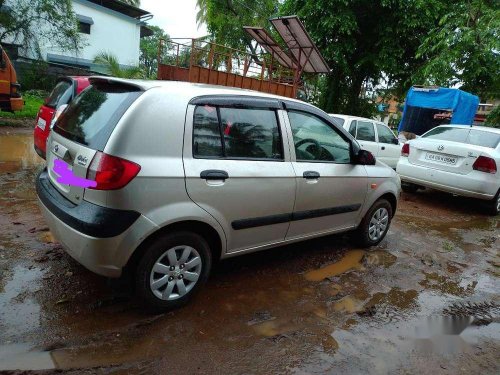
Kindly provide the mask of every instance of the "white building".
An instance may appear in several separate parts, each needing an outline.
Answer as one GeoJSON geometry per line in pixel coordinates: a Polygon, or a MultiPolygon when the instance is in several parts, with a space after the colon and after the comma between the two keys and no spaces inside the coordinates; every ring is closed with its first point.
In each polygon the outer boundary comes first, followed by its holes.
{"type": "MultiPolygon", "coordinates": [[[[96,71],[103,71],[100,67],[93,63],[95,56],[101,52],[106,52],[116,56],[121,66],[135,66],[139,65],[140,45],[140,38],[152,34],[151,30],[147,28],[145,21],[151,19],[152,15],[148,12],[139,8],[129,5],[117,0],[72,0],[74,11],[79,22],[79,29],[85,46],[79,51],[61,51],[57,45],[52,45],[50,40],[40,40],[42,58],[49,62],[87,68],[96,71]]],[[[25,56],[35,58],[37,56],[25,56]]]]}

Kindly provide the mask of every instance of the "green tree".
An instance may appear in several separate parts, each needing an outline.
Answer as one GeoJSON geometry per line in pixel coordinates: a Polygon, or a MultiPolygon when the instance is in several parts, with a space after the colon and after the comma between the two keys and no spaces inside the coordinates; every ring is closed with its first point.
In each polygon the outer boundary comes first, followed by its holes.
{"type": "Polygon", "coordinates": [[[47,41],[56,46],[61,50],[77,50],[82,47],[82,41],[78,32],[77,21],[72,8],[72,0],[18,0],[12,1],[0,0],[0,43],[11,42],[18,43],[22,45],[26,51],[29,51],[41,57],[40,50],[40,44],[47,41]]]}
{"type": "Polygon", "coordinates": [[[167,40],[170,36],[161,28],[157,26],[147,26],[153,31],[153,35],[146,37],[142,38],[140,42],[140,65],[143,69],[145,73],[146,78],[156,78],[157,73],[158,59],[158,48],[160,40],[161,39],[167,40]]]}
{"type": "Polygon", "coordinates": [[[144,71],[139,67],[133,67],[123,68],[119,63],[116,57],[110,53],[106,52],[102,52],[94,57],[94,63],[99,64],[105,67],[108,73],[112,76],[122,78],[144,78],[144,71]]]}
{"type": "Polygon", "coordinates": [[[356,115],[369,116],[374,113],[374,106],[365,94],[368,88],[373,88],[383,80],[387,86],[392,87],[394,93],[402,95],[413,83],[412,79],[414,72],[424,61],[424,57],[416,57],[416,52],[430,29],[434,28],[449,5],[442,0],[296,0],[285,0],[280,10],[280,14],[297,14],[303,22],[309,33],[330,66],[331,72],[319,81],[320,105],[326,111],[356,115]]]}
{"type": "Polygon", "coordinates": [[[438,25],[432,29],[419,48],[417,57],[425,57],[426,62],[416,75],[427,83],[447,86],[459,84],[462,89],[479,95],[483,100],[500,96],[500,4],[498,0],[461,0],[455,2],[440,19],[438,25]]]}
{"type": "Polygon", "coordinates": [[[215,43],[242,50],[248,50],[255,54],[255,49],[252,43],[252,38],[243,30],[243,26],[256,26],[269,27],[268,19],[273,15],[277,15],[279,2],[278,0],[256,0],[251,2],[244,0],[197,0],[197,4],[199,8],[197,19],[198,24],[206,23],[209,33],[213,36],[215,43]]]}

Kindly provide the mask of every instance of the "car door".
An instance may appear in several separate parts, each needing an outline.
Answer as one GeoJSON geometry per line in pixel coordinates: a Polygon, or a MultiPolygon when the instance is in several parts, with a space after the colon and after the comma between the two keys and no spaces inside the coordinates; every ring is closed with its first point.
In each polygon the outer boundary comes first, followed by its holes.
{"type": "Polygon", "coordinates": [[[292,218],[287,235],[287,239],[299,238],[317,234],[334,232],[354,227],[358,223],[361,207],[364,202],[367,191],[367,173],[365,167],[352,163],[351,148],[351,142],[346,132],[337,128],[334,124],[325,117],[306,111],[300,106],[296,108],[288,106],[287,118],[289,138],[293,143],[291,147],[292,163],[295,173],[297,190],[292,218]]]}
{"type": "Polygon", "coordinates": [[[355,137],[358,141],[362,149],[364,149],[371,152],[374,156],[378,157],[379,149],[378,144],[376,140],[376,135],[373,122],[366,120],[355,120],[356,124],[356,133],[355,137]]]}
{"type": "Polygon", "coordinates": [[[376,123],[376,127],[378,139],[378,143],[379,149],[378,153],[377,158],[389,166],[395,169],[398,161],[401,154],[401,145],[399,145],[399,141],[389,127],[384,124],[376,123]]]}
{"type": "Polygon", "coordinates": [[[215,218],[222,226],[226,235],[228,252],[235,252],[283,241],[287,232],[295,198],[295,175],[291,164],[287,136],[281,129],[279,101],[247,97],[221,96],[196,99],[189,105],[187,113],[183,156],[187,191],[191,199],[215,218]]]}

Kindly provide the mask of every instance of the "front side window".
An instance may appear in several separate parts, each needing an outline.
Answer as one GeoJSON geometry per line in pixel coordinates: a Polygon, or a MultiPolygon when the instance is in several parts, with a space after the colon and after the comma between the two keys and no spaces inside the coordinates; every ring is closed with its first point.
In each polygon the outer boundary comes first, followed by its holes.
{"type": "Polygon", "coordinates": [[[194,157],[211,158],[283,160],[282,143],[275,110],[265,109],[248,109],[206,106],[197,106],[194,113],[193,136],[193,153],[194,157]]]}
{"type": "Polygon", "coordinates": [[[340,163],[350,163],[350,143],[341,136],[340,133],[331,126],[319,118],[311,114],[300,112],[290,111],[288,114],[293,135],[297,161],[320,161],[340,163]]]}
{"type": "Polygon", "coordinates": [[[396,138],[394,134],[390,129],[383,125],[379,124],[377,124],[378,139],[380,143],[390,144],[394,144],[393,143],[396,138]]]}
{"type": "Polygon", "coordinates": [[[357,128],[356,139],[362,141],[368,141],[375,142],[375,134],[374,127],[372,122],[364,121],[357,121],[357,128]]]}

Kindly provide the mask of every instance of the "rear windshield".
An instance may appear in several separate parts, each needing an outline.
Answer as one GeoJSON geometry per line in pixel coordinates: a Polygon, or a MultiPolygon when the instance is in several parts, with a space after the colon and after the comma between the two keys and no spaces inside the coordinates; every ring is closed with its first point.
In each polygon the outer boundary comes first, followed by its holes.
{"type": "Polygon", "coordinates": [[[467,143],[474,145],[486,147],[491,148],[496,148],[500,141],[500,134],[495,133],[491,132],[471,129],[468,139],[467,138],[467,143]]]}
{"type": "Polygon", "coordinates": [[[500,135],[492,132],[479,130],[468,127],[464,128],[456,127],[441,127],[439,128],[435,128],[422,136],[422,138],[429,138],[433,139],[451,141],[491,148],[496,148],[500,141],[500,135]]]}
{"type": "Polygon", "coordinates": [[[68,107],[55,125],[54,130],[63,136],[71,140],[97,150],[103,151],[106,144],[117,123],[128,108],[142,93],[140,89],[127,85],[112,83],[94,83],[81,93],[68,107]]]}
{"type": "Polygon", "coordinates": [[[73,90],[73,84],[69,81],[63,80],[58,82],[50,94],[45,101],[45,105],[52,108],[56,109],[60,106],[64,104],[68,104],[72,98],[73,90]]]}
{"type": "Polygon", "coordinates": [[[437,127],[421,136],[424,138],[429,138],[433,139],[465,143],[470,130],[469,126],[465,128],[463,127],[437,127]]]}

